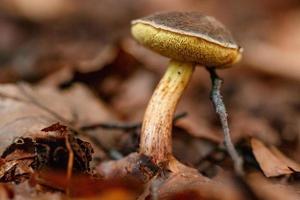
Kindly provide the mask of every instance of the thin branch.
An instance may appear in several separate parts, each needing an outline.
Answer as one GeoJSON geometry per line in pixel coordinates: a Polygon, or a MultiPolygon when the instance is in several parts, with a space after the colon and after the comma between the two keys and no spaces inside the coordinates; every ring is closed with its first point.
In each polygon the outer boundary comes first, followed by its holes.
{"type": "MultiPolygon", "coordinates": [[[[140,122],[132,124],[118,124],[104,123],[100,123],[88,126],[84,126],[79,128],[75,126],[68,120],[49,108],[38,101],[30,94],[24,85],[20,84],[18,88],[19,88],[20,92],[28,99],[24,99],[12,96],[6,94],[0,93],[0,97],[5,98],[7,98],[22,102],[31,104],[38,107],[43,110],[47,112],[51,115],[56,119],[63,123],[67,126],[76,134],[78,134],[86,137],[90,139],[100,150],[104,152],[112,159],[119,159],[123,157],[121,153],[116,150],[107,148],[103,145],[99,139],[94,136],[91,135],[86,133],[85,131],[91,130],[99,128],[105,129],[109,129],[113,130],[114,129],[128,131],[137,129],[141,127],[142,123],[140,122]]],[[[174,117],[173,122],[177,121],[177,120],[186,116],[188,114],[185,112],[179,114],[174,117]]]]}
{"type": "Polygon", "coordinates": [[[66,193],[69,198],[70,192],[70,185],[72,176],[74,161],[74,153],[69,139],[70,135],[66,134],[65,139],[66,148],[67,148],[69,154],[68,158],[67,171],[67,178],[66,176],[67,182],[66,193]]]}
{"type": "Polygon", "coordinates": [[[29,100],[25,100],[4,95],[0,95],[1,96],[9,98],[26,103],[30,103],[49,113],[51,115],[56,119],[60,121],[70,128],[70,130],[77,134],[84,136],[88,138],[98,147],[100,151],[102,151],[111,158],[113,159],[117,159],[121,157],[123,155],[115,150],[110,150],[103,145],[99,139],[87,133],[79,128],[78,128],[71,123],[66,119],[57,113],[41,103],[36,100],[27,90],[24,86],[25,85],[20,84],[19,87],[20,92],[29,100]]]}
{"type": "Polygon", "coordinates": [[[226,108],[224,104],[220,90],[223,82],[216,73],[215,68],[207,68],[207,69],[210,74],[211,81],[212,83],[212,87],[210,97],[216,112],[219,117],[222,127],[224,135],[224,142],[228,153],[232,159],[234,163],[234,167],[237,174],[238,175],[243,176],[244,172],[243,167],[243,160],[239,155],[234,146],[231,139],[227,116],[226,108]]]}
{"type": "MultiPolygon", "coordinates": [[[[105,123],[99,123],[87,126],[80,127],[82,128],[80,129],[86,131],[88,130],[99,129],[97,128],[103,129],[118,130],[129,131],[141,128],[142,124],[141,122],[137,122],[139,123],[127,124],[123,124],[105,123]]],[[[175,122],[180,119],[186,116],[187,114],[188,113],[184,112],[177,115],[173,118],[173,122],[175,122]]]]}

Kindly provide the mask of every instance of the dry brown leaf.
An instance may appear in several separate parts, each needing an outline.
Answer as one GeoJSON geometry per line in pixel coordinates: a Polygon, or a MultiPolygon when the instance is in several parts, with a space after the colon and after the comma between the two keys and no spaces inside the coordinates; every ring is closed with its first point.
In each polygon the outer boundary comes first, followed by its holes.
{"type": "Polygon", "coordinates": [[[272,182],[263,177],[259,174],[250,174],[246,179],[256,195],[257,195],[259,199],[266,200],[295,200],[300,199],[300,195],[299,192],[292,187],[291,186],[278,183],[272,182]]]}
{"type": "Polygon", "coordinates": [[[289,51],[283,50],[279,47],[271,44],[259,42],[252,42],[252,44],[248,46],[249,51],[246,55],[246,62],[253,68],[268,73],[286,77],[288,78],[292,78],[299,81],[300,79],[299,61],[297,51],[291,50],[289,51]]]}
{"type": "Polygon", "coordinates": [[[138,183],[131,179],[121,179],[120,177],[112,179],[105,179],[105,180],[91,176],[82,174],[74,174],[69,182],[66,178],[61,177],[67,177],[65,173],[54,171],[40,171],[36,176],[34,181],[38,184],[42,184],[47,186],[51,186],[54,188],[60,188],[64,190],[68,187],[69,193],[69,198],[76,200],[81,200],[85,199],[89,200],[98,199],[110,199],[114,200],[121,199],[136,199],[139,194],[142,190],[142,185],[138,183]]]}
{"type": "Polygon", "coordinates": [[[166,179],[161,181],[161,185],[159,185],[158,193],[159,199],[176,199],[176,195],[184,194],[185,192],[192,193],[198,198],[194,199],[217,200],[238,200],[242,199],[241,193],[237,191],[235,186],[228,180],[215,180],[209,179],[205,177],[200,174],[194,169],[186,167],[180,167],[178,171],[170,174],[170,176],[166,179]]]}
{"type": "Polygon", "coordinates": [[[39,82],[39,86],[52,87],[58,87],[62,84],[72,79],[73,77],[73,70],[69,68],[65,67],[65,68],[60,69],[55,72],[52,73],[45,78],[43,79],[39,82]]]}
{"type": "Polygon", "coordinates": [[[1,183],[0,186],[0,199],[3,200],[8,200],[13,198],[14,196],[14,194],[10,185],[9,184],[5,184],[1,183]]]}
{"type": "Polygon", "coordinates": [[[0,38],[0,44],[1,56],[1,66],[7,67],[7,72],[12,71],[12,78],[3,77],[5,81],[22,80],[38,80],[62,68],[67,67],[83,72],[92,71],[101,68],[115,58],[117,49],[115,45],[120,38],[127,34],[129,21],[138,14],[139,9],[137,9],[139,2],[131,0],[125,0],[121,2],[114,0],[105,0],[99,1],[93,0],[85,1],[55,0],[46,1],[42,3],[36,0],[14,0],[10,1],[4,0],[0,6],[1,15],[0,19],[16,28],[11,31],[9,26],[3,30],[0,24],[2,34],[0,38]],[[18,21],[24,21],[26,25],[21,25],[18,21]],[[3,53],[5,59],[2,59],[2,53],[3,53]],[[32,31],[37,34],[31,34],[32,31]]]}
{"type": "Polygon", "coordinates": [[[223,140],[223,136],[221,130],[211,125],[212,118],[214,119],[216,116],[209,98],[209,92],[210,82],[208,73],[200,66],[195,70],[191,82],[178,105],[178,111],[183,111],[188,113],[187,117],[183,118],[183,119],[176,122],[176,126],[177,126],[185,130],[194,137],[207,139],[216,142],[220,142],[223,140]]]}
{"type": "Polygon", "coordinates": [[[120,91],[112,100],[112,105],[119,114],[124,116],[128,119],[135,121],[142,119],[143,114],[147,104],[152,94],[154,86],[155,78],[153,74],[148,71],[144,70],[138,70],[132,74],[130,78],[125,81],[120,87],[120,91]]]}
{"type": "Polygon", "coordinates": [[[197,117],[192,118],[194,117],[187,116],[187,117],[183,119],[176,122],[176,126],[183,129],[192,136],[196,138],[201,138],[210,140],[214,142],[218,142],[222,141],[222,136],[221,134],[217,135],[216,132],[208,128],[209,125],[202,120],[199,120],[197,124],[196,121],[197,117]],[[203,121],[203,125],[202,123],[203,121]]]}
{"type": "Polygon", "coordinates": [[[32,0],[26,1],[20,0],[6,1],[6,0],[2,3],[5,4],[1,7],[5,8],[5,10],[10,12],[15,15],[24,17],[34,21],[41,21],[45,20],[56,19],[65,15],[69,14],[73,9],[73,7],[70,1],[68,0],[59,1],[59,0],[50,1],[46,1],[42,3],[40,1],[32,0]]]}
{"type": "Polygon", "coordinates": [[[146,183],[156,175],[159,170],[159,167],[154,164],[149,157],[142,155],[138,153],[133,153],[120,160],[114,161],[102,162],[97,168],[98,173],[99,173],[106,178],[132,178],[137,181],[142,183],[146,183]]]}
{"type": "Polygon", "coordinates": [[[18,86],[14,85],[2,85],[0,88],[0,112],[1,116],[0,123],[0,137],[1,141],[0,146],[1,151],[11,143],[15,137],[29,135],[32,133],[38,132],[42,129],[52,124],[62,120],[75,123],[78,126],[83,126],[100,122],[105,122],[114,119],[113,115],[105,105],[100,100],[95,98],[91,92],[85,87],[78,85],[65,92],[62,92],[50,87],[31,87],[27,85],[18,86]],[[35,101],[43,107],[38,106],[31,100],[35,101]]]}
{"type": "Polygon", "coordinates": [[[1,156],[1,162],[0,166],[1,170],[0,179],[3,182],[13,182],[18,183],[23,182],[32,176],[34,172],[45,168],[65,170],[69,170],[80,173],[90,173],[90,162],[92,158],[93,149],[89,143],[81,140],[78,138],[74,137],[66,127],[58,123],[45,128],[38,132],[25,136],[27,137],[20,136],[10,145],[4,151],[1,156]],[[69,160],[72,159],[72,165],[69,166],[69,160]]]}
{"type": "Polygon", "coordinates": [[[276,75],[294,79],[300,81],[300,72],[299,67],[300,63],[298,57],[299,47],[300,41],[298,36],[300,33],[299,22],[300,24],[299,15],[299,7],[286,12],[284,15],[277,16],[273,20],[269,22],[269,26],[265,26],[265,24],[258,23],[259,26],[255,28],[260,30],[263,25],[265,41],[259,40],[253,38],[246,43],[247,49],[245,52],[245,62],[253,68],[264,72],[276,75]]]}
{"type": "Polygon", "coordinates": [[[296,172],[300,172],[300,164],[296,162],[282,153],[279,149],[274,146],[271,146],[270,149],[271,151],[276,157],[285,162],[290,169],[296,172]]]}
{"type": "Polygon", "coordinates": [[[115,116],[108,106],[103,102],[102,102],[100,98],[96,98],[94,94],[87,88],[82,85],[76,84],[78,85],[75,85],[70,89],[61,92],[62,96],[66,99],[66,103],[71,107],[73,114],[73,116],[77,119],[74,119],[76,123],[80,126],[84,126],[101,122],[105,122],[113,120],[117,120],[115,116]]]}
{"type": "Polygon", "coordinates": [[[126,200],[136,200],[137,197],[138,196],[129,191],[123,190],[125,189],[121,189],[115,188],[117,189],[109,189],[101,194],[102,195],[97,195],[90,197],[76,198],[72,198],[72,200],[121,200],[119,199],[126,200]]]}
{"type": "Polygon", "coordinates": [[[284,155],[275,147],[273,147],[270,149],[263,144],[260,140],[253,138],[252,137],[251,142],[252,150],[254,155],[262,170],[267,177],[272,177],[276,176],[292,174],[294,171],[299,172],[300,166],[300,165],[288,158],[284,155]]]}
{"type": "Polygon", "coordinates": [[[85,73],[98,70],[102,67],[109,64],[110,63],[112,63],[116,58],[118,51],[117,47],[109,45],[105,45],[101,50],[95,57],[85,60],[80,61],[76,67],[77,70],[83,73],[85,73]]]}
{"type": "Polygon", "coordinates": [[[246,113],[246,111],[242,112],[236,112],[238,111],[231,113],[231,119],[233,123],[231,123],[231,131],[233,135],[233,140],[238,141],[247,138],[253,137],[258,138],[270,144],[274,144],[275,145],[280,143],[280,139],[275,130],[268,124],[268,120],[254,117],[246,113]]]}
{"type": "MultiPolygon", "coordinates": [[[[209,155],[215,150],[219,143],[215,143],[210,140],[198,138],[199,137],[193,137],[193,135],[186,132],[186,129],[182,129],[175,126],[173,129],[173,135],[172,139],[173,153],[176,158],[184,163],[187,163],[188,165],[197,166],[199,165],[199,161],[209,155]]],[[[181,119],[177,121],[181,121],[183,119],[181,119]]]]}

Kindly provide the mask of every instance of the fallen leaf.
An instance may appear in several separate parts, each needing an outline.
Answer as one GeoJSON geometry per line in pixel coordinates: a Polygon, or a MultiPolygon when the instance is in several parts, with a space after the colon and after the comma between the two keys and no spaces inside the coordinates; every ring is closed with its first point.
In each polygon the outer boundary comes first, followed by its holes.
{"type": "Polygon", "coordinates": [[[0,199],[3,200],[9,200],[13,198],[14,198],[14,193],[10,185],[1,183],[0,186],[0,199]]]}
{"type": "Polygon", "coordinates": [[[271,177],[283,175],[286,175],[294,173],[294,171],[299,172],[300,166],[300,165],[288,158],[283,154],[275,147],[273,147],[270,149],[263,144],[260,140],[253,138],[251,140],[251,144],[253,153],[263,172],[267,177],[271,177]]]}
{"type": "Polygon", "coordinates": [[[115,161],[102,162],[97,168],[98,173],[99,173],[106,178],[131,178],[141,183],[146,183],[156,175],[160,168],[153,163],[150,158],[144,155],[142,155],[138,153],[132,153],[125,157],[125,158],[115,161]]]}
{"type": "Polygon", "coordinates": [[[298,191],[292,187],[291,186],[270,181],[263,177],[259,174],[255,173],[251,174],[247,177],[247,179],[249,184],[253,190],[256,195],[257,195],[259,199],[268,200],[272,199],[273,200],[293,200],[300,199],[300,196],[298,191]]]}
{"type": "Polygon", "coordinates": [[[87,88],[78,85],[67,91],[59,91],[54,88],[48,87],[31,87],[27,85],[20,86],[7,84],[0,87],[0,112],[1,116],[0,123],[0,153],[17,137],[29,135],[38,132],[42,129],[55,123],[58,121],[71,123],[75,123],[78,127],[96,123],[109,121],[115,118],[114,116],[100,100],[95,98],[91,92],[87,88]]]}
{"type": "Polygon", "coordinates": [[[275,130],[269,125],[268,120],[254,117],[244,112],[235,112],[231,114],[231,118],[233,123],[231,123],[231,131],[233,134],[233,138],[235,141],[239,141],[243,139],[254,137],[259,139],[270,144],[274,144],[275,145],[280,143],[280,139],[275,130]]]}
{"type": "Polygon", "coordinates": [[[90,173],[90,162],[92,158],[93,149],[89,143],[74,137],[66,127],[57,123],[25,137],[20,136],[10,145],[5,150],[1,156],[0,172],[1,171],[0,177],[2,182],[14,182],[19,183],[24,181],[32,176],[34,172],[46,168],[52,169],[69,170],[80,173],[90,173]],[[68,162],[70,158],[73,159],[70,167],[68,162]],[[70,145],[70,149],[68,148],[67,141],[70,145]],[[71,150],[73,157],[70,157],[71,150]]]}
{"type": "Polygon", "coordinates": [[[117,95],[113,97],[112,101],[112,105],[115,109],[119,113],[123,116],[128,119],[128,117],[131,121],[135,121],[143,118],[144,111],[151,96],[153,91],[155,79],[154,75],[150,72],[145,70],[140,69],[133,73],[130,78],[125,81],[120,87],[119,91],[120,91],[117,95]]]}
{"type": "Polygon", "coordinates": [[[228,180],[215,180],[207,178],[198,173],[197,170],[187,167],[179,167],[176,172],[170,173],[168,177],[162,180],[157,192],[158,192],[159,199],[177,199],[180,195],[188,193],[195,199],[216,200],[238,200],[242,199],[242,194],[237,191],[235,185],[228,180]]]}
{"type": "Polygon", "coordinates": [[[94,177],[89,175],[81,174],[76,174],[69,180],[61,177],[66,177],[66,174],[58,171],[41,171],[36,175],[35,180],[36,183],[48,186],[55,188],[59,188],[65,190],[69,190],[69,196],[71,199],[78,200],[85,199],[89,200],[96,199],[110,199],[114,200],[121,199],[136,199],[139,193],[142,191],[143,187],[132,179],[123,179],[119,177],[115,177],[114,179],[105,179],[94,177]]]}
{"type": "Polygon", "coordinates": [[[73,10],[72,5],[69,0],[57,1],[58,0],[50,1],[45,1],[44,3],[40,3],[39,1],[34,0],[26,1],[26,2],[22,0],[15,0],[11,1],[4,1],[4,8],[15,15],[17,15],[22,16],[34,21],[41,21],[45,20],[56,19],[62,16],[67,14],[73,10]]]}
{"type": "Polygon", "coordinates": [[[295,172],[300,172],[300,164],[296,162],[282,153],[279,149],[274,146],[271,146],[270,149],[273,154],[278,158],[287,164],[288,167],[289,165],[289,168],[295,172]]]}

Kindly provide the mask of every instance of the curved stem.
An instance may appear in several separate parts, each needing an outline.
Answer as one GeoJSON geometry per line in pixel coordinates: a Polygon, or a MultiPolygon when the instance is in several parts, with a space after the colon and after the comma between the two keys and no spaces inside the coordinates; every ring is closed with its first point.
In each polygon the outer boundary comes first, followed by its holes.
{"type": "Polygon", "coordinates": [[[141,153],[151,157],[155,163],[162,163],[167,161],[172,154],[172,140],[171,136],[172,130],[172,121],[175,110],[179,100],[190,79],[194,69],[195,64],[191,63],[185,63],[171,60],[169,64],[168,68],[164,76],[156,88],[151,98],[145,113],[142,128],[140,144],[140,151],[141,153]]]}

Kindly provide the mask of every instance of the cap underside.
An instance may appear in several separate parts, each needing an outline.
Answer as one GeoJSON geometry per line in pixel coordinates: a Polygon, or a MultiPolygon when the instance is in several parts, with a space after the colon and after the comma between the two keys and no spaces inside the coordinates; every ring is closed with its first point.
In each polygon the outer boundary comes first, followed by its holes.
{"type": "Polygon", "coordinates": [[[187,62],[193,62],[201,65],[219,67],[225,67],[228,65],[233,63],[239,59],[240,55],[239,48],[232,48],[222,42],[222,45],[206,38],[200,37],[197,35],[193,35],[177,32],[172,31],[162,28],[164,27],[156,27],[151,24],[142,22],[144,21],[136,20],[138,21],[133,22],[132,29],[132,33],[136,40],[140,43],[158,53],[167,57],[177,60],[187,62]]]}

